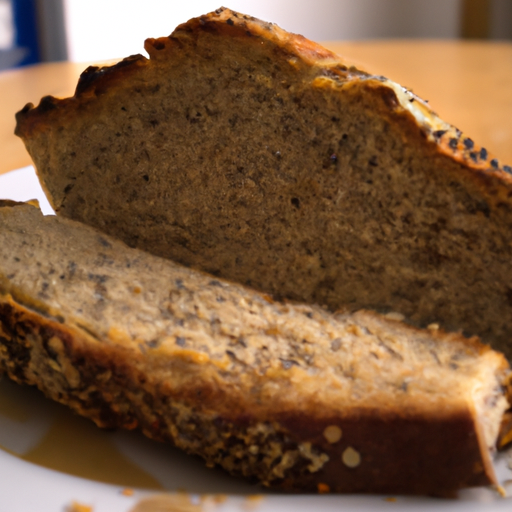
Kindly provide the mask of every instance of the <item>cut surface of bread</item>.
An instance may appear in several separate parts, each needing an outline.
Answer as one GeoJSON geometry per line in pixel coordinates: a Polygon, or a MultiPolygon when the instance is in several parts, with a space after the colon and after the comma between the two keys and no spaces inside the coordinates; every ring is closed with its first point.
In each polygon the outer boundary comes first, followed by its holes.
{"type": "Polygon", "coordinates": [[[0,211],[0,370],[16,382],[35,385],[49,396],[104,427],[140,428],[150,438],[169,442],[235,474],[289,491],[378,492],[441,494],[469,486],[496,483],[491,459],[501,419],[507,403],[502,390],[510,369],[504,357],[476,340],[434,329],[420,330],[392,319],[365,311],[331,313],[322,307],[272,301],[269,296],[132,248],[88,226],[60,217],[44,216],[33,206],[5,204],[0,211]]]}
{"type": "Polygon", "coordinates": [[[333,311],[340,307],[400,312],[413,324],[424,327],[432,323],[480,337],[512,358],[512,267],[510,263],[512,232],[512,170],[455,128],[438,118],[420,98],[388,79],[359,71],[322,47],[273,25],[223,8],[179,26],[170,36],[146,41],[149,58],[134,55],[113,66],[86,69],[72,98],[44,97],[37,108],[30,104],[17,114],[17,133],[24,141],[56,214],[85,222],[124,240],[128,244],[284,298],[326,305],[333,311]]]}

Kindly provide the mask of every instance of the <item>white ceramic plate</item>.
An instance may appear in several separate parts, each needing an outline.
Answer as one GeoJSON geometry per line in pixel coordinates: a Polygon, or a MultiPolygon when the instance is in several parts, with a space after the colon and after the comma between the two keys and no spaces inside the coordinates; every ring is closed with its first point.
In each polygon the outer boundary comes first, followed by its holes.
{"type": "MultiPolygon", "coordinates": [[[[207,469],[200,460],[185,455],[172,447],[151,441],[134,432],[106,432],[95,427],[92,423],[73,414],[64,407],[47,400],[36,390],[18,386],[5,379],[0,382],[0,512],[62,512],[70,510],[84,512],[145,512],[242,511],[271,512],[276,511],[315,512],[424,511],[498,512],[512,510],[512,498],[502,498],[492,489],[475,489],[462,492],[457,500],[392,496],[303,496],[275,494],[230,477],[221,471],[207,469]]],[[[39,199],[44,214],[52,211],[39,185],[33,169],[29,167],[0,176],[0,198],[20,200],[39,199]]],[[[507,467],[511,462],[510,454],[503,454],[497,462],[499,479],[512,497],[512,471],[507,467]]]]}

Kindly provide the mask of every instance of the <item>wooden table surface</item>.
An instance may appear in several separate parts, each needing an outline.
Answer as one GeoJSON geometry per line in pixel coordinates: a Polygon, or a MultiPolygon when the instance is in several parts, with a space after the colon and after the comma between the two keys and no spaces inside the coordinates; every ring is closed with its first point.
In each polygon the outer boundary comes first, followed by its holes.
{"type": "MultiPolygon", "coordinates": [[[[497,156],[504,163],[512,164],[512,43],[421,40],[398,40],[394,41],[329,42],[325,45],[359,67],[375,74],[383,75],[411,89],[421,97],[429,101],[433,109],[445,120],[453,124],[497,156]]],[[[20,140],[13,135],[15,123],[14,114],[28,102],[37,104],[43,95],[65,96],[72,95],[79,75],[86,65],[74,63],[49,63],[0,73],[0,173],[29,165],[31,161],[20,140]]]]}

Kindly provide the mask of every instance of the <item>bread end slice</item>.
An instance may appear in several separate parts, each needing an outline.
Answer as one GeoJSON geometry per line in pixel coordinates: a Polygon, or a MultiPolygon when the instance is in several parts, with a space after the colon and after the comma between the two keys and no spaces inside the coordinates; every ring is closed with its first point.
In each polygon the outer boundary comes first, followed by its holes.
{"type": "Polygon", "coordinates": [[[139,251],[82,224],[53,216],[43,217],[34,207],[0,207],[0,369],[14,381],[37,386],[49,397],[67,405],[101,427],[139,429],[153,439],[169,442],[227,471],[289,492],[361,492],[447,495],[467,486],[497,484],[492,462],[501,417],[508,404],[503,391],[510,370],[504,357],[476,340],[436,330],[421,330],[367,311],[330,313],[319,307],[273,301],[266,295],[139,251]]]}

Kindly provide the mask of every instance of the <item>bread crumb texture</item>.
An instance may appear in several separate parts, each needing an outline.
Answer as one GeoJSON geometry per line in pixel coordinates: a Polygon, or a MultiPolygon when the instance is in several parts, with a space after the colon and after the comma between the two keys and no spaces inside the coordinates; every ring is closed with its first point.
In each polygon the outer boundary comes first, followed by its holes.
{"type": "MultiPolygon", "coordinates": [[[[512,268],[510,264],[512,233],[512,169],[456,128],[441,120],[420,97],[386,78],[362,72],[319,45],[267,23],[224,8],[181,25],[169,36],[145,41],[149,58],[134,55],[113,66],[86,69],[71,99],[43,98],[37,108],[29,105],[17,114],[17,133],[24,141],[57,214],[88,223],[135,246],[221,277],[250,285],[274,296],[340,308],[378,310],[422,327],[437,323],[446,330],[461,330],[468,335],[478,335],[512,359],[512,268]]],[[[141,287],[134,281],[133,294],[141,287]]]]}
{"type": "Polygon", "coordinates": [[[45,394],[106,428],[138,428],[153,439],[170,442],[188,452],[203,457],[207,465],[284,490],[317,492],[321,483],[334,492],[432,493],[495,482],[491,459],[503,411],[508,405],[502,389],[509,371],[505,358],[477,340],[439,331],[421,330],[370,312],[329,311],[319,306],[272,301],[259,292],[136,250],[85,225],[54,216],[43,217],[32,205],[0,207],[1,236],[0,253],[0,370],[15,381],[38,386],[45,394]]]}

